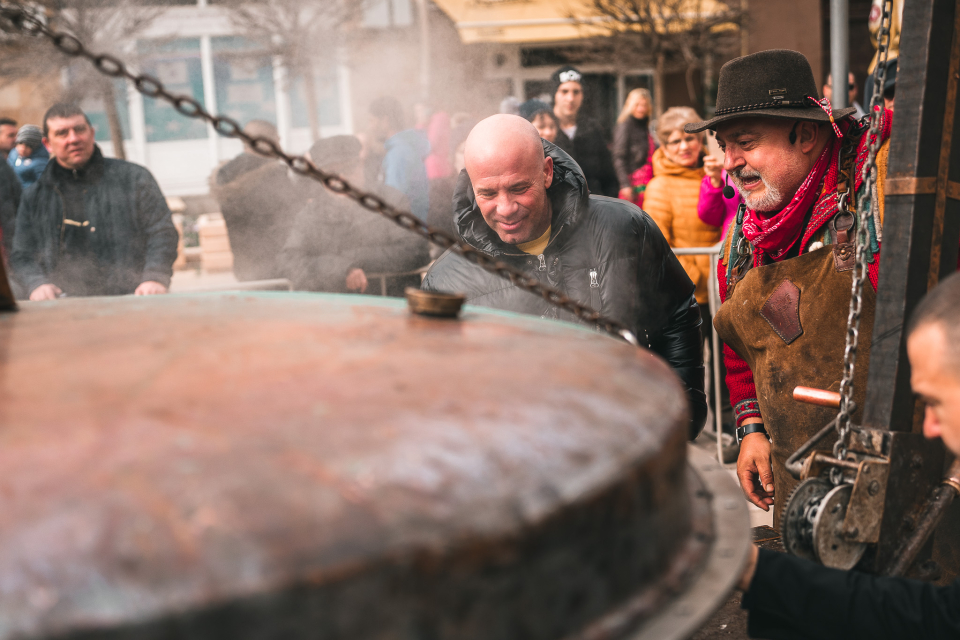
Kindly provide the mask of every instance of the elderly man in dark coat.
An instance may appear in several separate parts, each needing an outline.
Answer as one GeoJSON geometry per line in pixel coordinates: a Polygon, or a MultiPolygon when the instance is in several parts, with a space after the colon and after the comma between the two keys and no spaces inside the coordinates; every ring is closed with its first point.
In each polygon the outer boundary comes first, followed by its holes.
{"type": "MultiPolygon", "coordinates": [[[[313,185],[312,196],[296,217],[280,258],[284,276],[291,280],[295,289],[341,293],[380,293],[380,288],[369,281],[369,274],[385,274],[387,295],[402,295],[404,287],[419,285],[419,275],[410,273],[427,264],[429,260],[426,241],[376,213],[367,210],[349,198],[331,193],[318,185],[313,185]]],[[[363,167],[360,155],[362,143],[354,136],[335,136],[318,141],[309,151],[310,159],[321,168],[341,175],[357,186],[363,185],[363,167]]],[[[410,210],[405,196],[397,190],[378,184],[372,190],[397,208],[410,210]]]]}
{"type": "MultiPolygon", "coordinates": [[[[467,244],[522,271],[627,327],[673,367],[687,391],[691,411],[690,438],[696,437],[704,425],[706,411],[700,311],[693,294],[695,289],[655,223],[637,207],[625,201],[590,195],[581,168],[557,146],[542,140],[532,124],[515,115],[495,115],[478,124],[468,138],[465,151],[466,169],[461,173],[454,199],[454,213],[459,234],[467,244]]],[[[550,318],[575,319],[544,300],[448,252],[432,266],[422,285],[426,290],[465,293],[469,303],[550,318]]]]}
{"type": "Polygon", "coordinates": [[[23,193],[17,216],[11,264],[15,276],[25,287],[31,301],[53,299],[63,294],[80,296],[137,294],[142,295],[166,293],[177,254],[178,235],[165,200],[155,180],[147,169],[126,161],[104,158],[94,141],[94,130],[83,111],[75,105],[62,103],[53,106],[43,118],[44,142],[53,157],[38,181],[23,193]]]}

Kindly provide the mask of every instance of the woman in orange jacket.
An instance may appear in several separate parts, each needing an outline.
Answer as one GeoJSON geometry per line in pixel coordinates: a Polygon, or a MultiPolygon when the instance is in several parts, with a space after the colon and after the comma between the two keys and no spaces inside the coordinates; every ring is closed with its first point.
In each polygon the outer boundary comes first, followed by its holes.
{"type": "MultiPolygon", "coordinates": [[[[683,131],[685,123],[700,122],[700,117],[693,109],[686,107],[675,107],[664,112],[659,121],[657,131],[662,146],[653,154],[653,176],[646,188],[643,208],[657,224],[671,247],[677,248],[696,247],[709,247],[718,243],[722,237],[722,227],[705,224],[698,216],[698,202],[702,180],[705,174],[703,166],[703,134],[690,134],[683,131]]],[[[696,287],[696,299],[700,307],[703,321],[702,330],[704,337],[709,338],[713,329],[708,304],[708,284],[711,271],[709,255],[680,256],[679,260],[696,287]]],[[[723,396],[727,395],[723,387],[723,396]]]]}
{"type": "MultiPolygon", "coordinates": [[[[698,122],[700,117],[693,109],[686,107],[675,107],[666,111],[659,120],[658,130],[661,146],[653,155],[654,176],[647,186],[644,209],[658,225],[670,245],[675,248],[712,246],[721,240],[721,228],[705,224],[698,216],[697,209],[701,182],[704,176],[702,134],[690,134],[683,131],[684,124],[698,122]]],[[[707,284],[710,272],[709,255],[697,256],[681,256],[679,260],[696,286],[696,300],[702,306],[706,306],[708,298],[707,284]]]]}

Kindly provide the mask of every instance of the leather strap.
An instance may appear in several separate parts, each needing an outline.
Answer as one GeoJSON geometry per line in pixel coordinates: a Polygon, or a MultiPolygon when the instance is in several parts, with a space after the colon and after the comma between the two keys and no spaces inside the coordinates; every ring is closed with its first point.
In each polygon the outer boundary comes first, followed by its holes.
{"type": "Polygon", "coordinates": [[[760,432],[767,436],[767,432],[763,423],[750,423],[737,428],[735,431],[738,446],[746,436],[752,433],[760,432]]]}

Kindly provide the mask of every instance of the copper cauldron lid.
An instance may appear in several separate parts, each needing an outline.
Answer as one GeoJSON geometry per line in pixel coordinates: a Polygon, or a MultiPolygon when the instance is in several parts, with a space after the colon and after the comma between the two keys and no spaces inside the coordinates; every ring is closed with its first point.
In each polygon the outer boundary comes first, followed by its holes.
{"type": "MultiPolygon", "coordinates": [[[[491,571],[518,557],[528,532],[543,531],[573,504],[596,510],[611,487],[625,492],[609,513],[633,514],[633,504],[668,504],[669,484],[682,475],[687,412],[680,387],[663,361],[603,335],[570,325],[467,307],[458,322],[412,316],[402,301],[311,294],[247,293],[75,299],[24,305],[0,319],[0,638],[71,636],[86,628],[100,638],[106,629],[125,629],[173,616],[181,633],[206,620],[195,611],[212,611],[240,637],[250,637],[241,621],[284,598],[324,598],[339,629],[360,629],[387,615],[387,602],[437,572],[491,571]],[[355,579],[365,584],[383,609],[356,611],[326,586],[355,579]],[[416,576],[381,594],[372,575],[399,575],[414,566],[416,576]]],[[[681,535],[689,525],[680,506],[662,535],[681,535]]],[[[558,582],[544,572],[543,585],[558,582]]]]}

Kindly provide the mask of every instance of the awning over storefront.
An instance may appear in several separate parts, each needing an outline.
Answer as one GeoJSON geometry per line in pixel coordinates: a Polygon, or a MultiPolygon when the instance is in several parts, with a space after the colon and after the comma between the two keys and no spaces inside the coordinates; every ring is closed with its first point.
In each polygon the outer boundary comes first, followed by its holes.
{"type": "Polygon", "coordinates": [[[433,0],[454,21],[463,42],[468,44],[483,42],[518,43],[570,40],[607,34],[608,30],[582,23],[583,18],[578,17],[588,15],[585,4],[576,0],[433,0]]]}
{"type": "MultiPolygon", "coordinates": [[[[611,23],[607,17],[599,16],[590,8],[588,0],[433,0],[435,4],[451,17],[458,30],[462,41],[467,44],[486,42],[511,43],[528,43],[570,40],[609,35],[611,23]]],[[[690,0],[689,10],[684,10],[685,17],[705,16],[717,9],[712,0],[690,0]]],[[[667,29],[681,28],[679,23],[672,23],[667,29]]]]}

